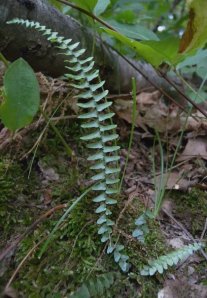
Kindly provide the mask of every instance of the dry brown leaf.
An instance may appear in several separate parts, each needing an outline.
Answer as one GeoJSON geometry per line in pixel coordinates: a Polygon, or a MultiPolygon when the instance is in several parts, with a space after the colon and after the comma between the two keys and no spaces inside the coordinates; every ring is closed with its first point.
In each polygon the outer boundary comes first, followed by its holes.
{"type": "Polygon", "coordinates": [[[183,239],[179,237],[174,238],[170,239],[166,242],[172,247],[172,248],[177,249],[183,248],[185,244],[184,243],[183,239]]]}
{"type": "MultiPolygon", "coordinates": [[[[137,96],[137,115],[135,123],[135,127],[140,127],[147,131],[147,126],[155,129],[160,132],[171,131],[176,131],[180,129],[181,123],[179,108],[175,106],[170,106],[165,103],[162,99],[161,95],[159,91],[156,91],[151,93],[145,92],[142,93],[137,96]]],[[[126,121],[131,124],[132,122],[132,108],[133,104],[132,101],[122,100],[124,99],[119,99],[115,101],[114,109],[118,116],[126,121]]]]}
{"type": "Polygon", "coordinates": [[[204,159],[207,160],[207,138],[205,137],[198,137],[194,139],[189,139],[186,146],[184,150],[181,154],[177,159],[178,162],[183,161],[195,158],[199,158],[199,157],[204,159]]]}
{"type": "MultiPolygon", "coordinates": [[[[185,130],[192,131],[197,131],[201,129],[206,130],[207,128],[207,120],[200,111],[198,111],[192,114],[188,117],[187,122],[186,119],[186,113],[182,113],[180,116],[181,120],[181,128],[184,128],[185,130]]],[[[203,110],[205,110],[207,109],[202,107],[203,110]]]]}
{"type": "MultiPolygon", "coordinates": [[[[191,181],[186,179],[182,177],[182,173],[176,172],[172,172],[168,173],[165,173],[163,176],[163,181],[162,183],[164,188],[167,189],[182,190],[186,190],[197,182],[197,180],[191,181]]],[[[161,180],[161,175],[159,175],[155,177],[156,185],[158,188],[161,180]]],[[[154,179],[153,178],[152,183],[154,183],[154,179]]]]}
{"type": "Polygon", "coordinates": [[[192,285],[189,283],[183,280],[169,280],[166,282],[166,286],[161,290],[159,292],[157,297],[160,298],[207,298],[207,287],[202,285],[192,285]]]}
{"type": "Polygon", "coordinates": [[[49,167],[44,161],[40,160],[38,163],[38,165],[42,173],[43,177],[47,182],[50,181],[58,181],[59,179],[59,174],[57,173],[56,172],[53,168],[49,167]]]}

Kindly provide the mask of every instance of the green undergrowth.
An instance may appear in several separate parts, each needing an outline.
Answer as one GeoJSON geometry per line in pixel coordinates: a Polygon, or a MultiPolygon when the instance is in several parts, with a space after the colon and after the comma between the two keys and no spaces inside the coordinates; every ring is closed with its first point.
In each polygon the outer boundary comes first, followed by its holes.
{"type": "Polygon", "coordinates": [[[0,227],[1,233],[0,244],[1,248],[5,243],[12,235],[16,234],[21,233],[22,229],[31,223],[32,218],[32,214],[35,213],[35,202],[36,196],[31,193],[35,191],[38,178],[33,175],[28,180],[25,175],[26,173],[22,166],[22,164],[10,159],[10,156],[0,157],[0,223],[0,227]],[[26,212],[22,212],[23,209],[26,212]]]}
{"type": "Polygon", "coordinates": [[[197,188],[193,188],[187,193],[179,193],[173,192],[172,194],[172,198],[175,202],[175,209],[176,215],[179,219],[186,227],[195,237],[200,237],[201,233],[202,233],[207,215],[207,193],[204,191],[197,188]]]}
{"type": "MultiPolygon", "coordinates": [[[[101,274],[109,272],[120,272],[110,256],[103,254],[103,247],[100,243],[94,223],[96,219],[92,211],[91,198],[87,197],[82,201],[70,215],[68,219],[63,223],[56,233],[48,248],[40,260],[38,257],[39,249],[28,260],[20,272],[14,286],[23,297],[62,297],[67,296],[74,291],[89,279],[94,279],[101,274]]],[[[148,257],[154,258],[165,251],[165,247],[160,236],[158,225],[154,225],[150,227],[151,235],[148,239],[145,247],[140,246],[136,241],[132,242],[126,237],[121,236],[123,243],[127,246],[127,251],[132,261],[132,270],[129,275],[121,274],[115,282],[115,285],[102,297],[137,297],[138,288],[142,288],[143,297],[147,297],[147,292],[152,298],[156,294],[158,283],[154,280],[149,281],[145,278],[139,276],[138,269],[145,262],[148,257]]],[[[29,237],[26,238],[22,243],[15,259],[17,265],[25,254],[45,235],[47,231],[51,231],[60,216],[55,216],[40,227],[29,237]]],[[[125,219],[130,219],[131,211],[125,213],[124,221],[120,221],[119,227],[122,231],[126,230],[125,219]]],[[[133,226],[133,222],[131,218],[131,226],[133,226]]]]}
{"type": "MultiPolygon", "coordinates": [[[[134,229],[134,218],[143,213],[144,209],[140,202],[139,198],[135,198],[120,218],[118,229],[115,233],[123,243],[130,258],[132,266],[128,275],[120,272],[118,267],[114,262],[111,255],[104,254],[102,245],[97,234],[97,228],[94,224],[97,219],[94,213],[94,204],[90,202],[93,195],[89,194],[77,206],[70,215],[61,225],[56,232],[43,256],[39,258],[40,250],[44,242],[43,241],[25,262],[12,285],[17,291],[20,297],[34,298],[39,297],[67,297],[88,281],[110,272],[120,273],[113,284],[102,297],[156,297],[161,279],[140,276],[139,269],[150,259],[155,259],[159,256],[165,254],[169,251],[160,231],[159,221],[148,222],[150,232],[146,237],[145,246],[137,241],[132,239],[130,234],[134,229]]],[[[67,141],[72,146],[77,158],[76,162],[71,161],[52,132],[48,132],[47,137],[40,145],[33,162],[31,174],[28,179],[28,174],[31,158],[26,161],[19,161],[17,156],[12,161],[10,156],[2,156],[0,162],[0,185],[1,189],[0,198],[0,209],[1,249],[5,246],[6,242],[25,231],[26,227],[30,226],[39,216],[51,208],[63,203],[75,200],[87,187],[91,174],[88,165],[85,161],[87,150],[79,141],[80,130],[77,123],[72,123],[69,129],[67,125],[60,126],[61,131],[66,135],[67,141]],[[49,182],[45,187],[42,183],[43,177],[38,165],[40,161],[56,171],[60,178],[56,181],[49,182]],[[41,195],[44,188],[51,189],[51,200],[47,206],[41,199],[41,195]]],[[[198,235],[202,230],[207,211],[206,206],[206,194],[202,191],[194,189],[189,193],[183,194],[177,192],[172,194],[176,207],[176,213],[182,217],[183,213],[188,217],[196,219],[191,221],[193,234],[198,235]]],[[[34,231],[22,241],[11,261],[6,266],[4,275],[0,276],[1,291],[15,269],[28,252],[42,239],[46,239],[64,211],[59,211],[36,227],[34,231]]],[[[126,203],[126,198],[120,195],[118,207],[114,209],[114,221],[118,218],[126,203]]]]}
{"type": "MultiPolygon", "coordinates": [[[[114,281],[114,285],[109,288],[103,297],[139,297],[138,293],[142,293],[140,297],[156,297],[157,292],[160,285],[156,278],[140,277],[139,270],[142,265],[146,264],[148,259],[153,259],[168,252],[160,230],[159,221],[149,223],[150,232],[147,236],[145,246],[132,239],[130,233],[134,230],[134,219],[143,212],[144,208],[141,204],[139,198],[135,198],[123,214],[119,222],[115,235],[119,236],[131,260],[132,266],[129,274],[122,274],[110,255],[103,254],[103,246],[100,242],[95,223],[97,219],[94,210],[95,206],[92,202],[93,194],[91,193],[80,202],[70,215],[61,225],[56,232],[43,256],[39,259],[39,254],[44,241],[38,247],[25,262],[12,285],[17,291],[20,297],[67,297],[86,282],[108,272],[117,272],[121,275],[114,281]]],[[[1,178],[0,209],[1,244],[3,248],[8,240],[21,233],[41,215],[51,208],[63,203],[72,202],[88,187],[90,173],[89,164],[85,162],[88,152],[79,140],[80,130],[78,123],[70,123],[70,126],[63,124],[58,127],[75,152],[77,158],[75,162],[70,160],[58,139],[49,131],[46,138],[40,145],[33,160],[31,173],[28,179],[29,169],[31,165],[31,155],[27,160],[19,161],[18,155],[11,162],[11,156],[2,157],[0,164],[1,178]],[[48,182],[45,186],[43,182],[44,178],[39,166],[40,161],[56,171],[60,178],[56,181],[48,182]],[[51,201],[46,205],[42,198],[43,189],[50,189],[51,201]]],[[[0,277],[2,289],[15,269],[28,252],[42,239],[46,239],[63,213],[63,211],[58,211],[36,227],[30,235],[24,238],[7,267],[4,275],[0,277]]],[[[118,207],[114,210],[114,221],[118,218],[126,203],[126,198],[120,195],[118,207]]],[[[34,140],[37,136],[33,133],[29,138],[34,140]]]]}

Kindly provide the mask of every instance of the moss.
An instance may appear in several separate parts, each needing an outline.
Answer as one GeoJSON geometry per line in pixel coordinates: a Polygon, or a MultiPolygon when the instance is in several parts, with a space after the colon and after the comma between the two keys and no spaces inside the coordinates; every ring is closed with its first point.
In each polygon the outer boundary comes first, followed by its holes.
{"type": "MultiPolygon", "coordinates": [[[[56,234],[54,238],[50,243],[48,248],[41,259],[38,259],[38,253],[34,254],[32,259],[28,262],[20,273],[18,279],[15,284],[15,286],[24,296],[29,297],[34,294],[38,297],[46,297],[51,293],[55,293],[56,291],[62,295],[67,295],[72,291],[86,279],[90,272],[90,271],[94,269],[95,273],[102,271],[100,267],[96,269],[96,262],[101,253],[102,247],[97,236],[97,232],[96,228],[93,224],[94,220],[90,205],[86,200],[80,204],[63,224],[56,234]],[[33,288],[30,281],[33,280],[36,286],[33,288]]],[[[28,239],[23,242],[17,256],[17,260],[20,260],[22,257],[31,246],[31,242],[37,241],[40,235],[44,235],[46,230],[50,232],[56,222],[54,219],[45,224],[28,239]]],[[[60,216],[56,216],[57,220],[60,216]]]]}
{"type": "MultiPolygon", "coordinates": [[[[2,197],[3,207],[6,208],[8,225],[4,229],[4,242],[12,235],[25,230],[27,226],[31,225],[40,215],[53,206],[75,200],[87,187],[87,182],[91,175],[88,165],[82,161],[87,152],[86,148],[78,142],[80,133],[78,124],[73,123],[70,127],[65,125],[59,127],[66,137],[67,141],[80,158],[77,163],[70,160],[60,142],[56,138],[52,132],[48,133],[47,138],[39,147],[35,157],[30,178],[28,180],[28,163],[10,162],[10,170],[4,165],[1,170],[5,176],[2,197]],[[39,166],[40,161],[49,167],[54,169],[59,176],[58,181],[49,181],[44,188],[51,190],[51,200],[47,206],[41,201],[42,187],[42,173],[39,166]],[[16,208],[9,208],[10,203],[16,208]]],[[[119,273],[119,268],[113,260],[113,256],[104,254],[104,246],[100,241],[96,224],[97,216],[94,212],[95,206],[90,195],[81,201],[67,219],[62,223],[41,259],[38,258],[42,244],[33,251],[20,270],[12,286],[16,288],[20,297],[62,297],[67,296],[81,285],[85,280],[93,278],[102,273],[114,271],[119,273]]],[[[107,297],[136,297],[141,290],[143,297],[156,297],[158,283],[154,278],[149,279],[139,276],[139,269],[148,260],[166,252],[166,248],[162,239],[158,222],[149,222],[150,233],[147,238],[144,246],[135,241],[131,241],[122,235],[120,241],[124,243],[132,264],[131,275],[122,274],[111,289],[107,297]]],[[[34,230],[29,236],[24,239],[16,253],[2,284],[6,282],[25,255],[42,239],[46,238],[61,216],[62,212],[57,212],[34,230]]],[[[144,208],[137,199],[126,211],[117,228],[128,235],[134,230],[134,218],[143,212],[144,208]]],[[[114,208],[114,220],[118,217],[124,206],[124,198],[120,198],[119,206],[114,208]]]]}
{"type": "Polygon", "coordinates": [[[200,236],[201,232],[202,232],[207,214],[207,193],[204,191],[200,190],[196,188],[193,188],[189,193],[185,194],[178,194],[174,192],[173,195],[173,199],[175,200],[176,206],[176,214],[180,221],[184,223],[186,227],[190,230],[193,235],[201,237],[200,236]]]}
{"type": "Polygon", "coordinates": [[[0,161],[0,190],[1,188],[0,197],[0,217],[1,237],[2,245],[11,235],[21,233],[22,229],[26,226],[31,222],[32,208],[33,210],[31,199],[31,188],[34,188],[35,183],[33,182],[34,176],[29,179],[25,176],[25,172],[22,168],[22,165],[7,158],[2,158],[0,161]],[[23,209],[26,212],[22,212],[23,209]]]}

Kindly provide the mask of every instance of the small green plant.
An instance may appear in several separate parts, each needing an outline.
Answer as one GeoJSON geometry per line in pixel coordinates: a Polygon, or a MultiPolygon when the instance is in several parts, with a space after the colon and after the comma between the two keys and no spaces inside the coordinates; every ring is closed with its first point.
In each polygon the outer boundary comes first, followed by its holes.
{"type": "Polygon", "coordinates": [[[177,265],[179,261],[181,261],[193,254],[195,252],[199,250],[203,247],[203,243],[194,243],[177,250],[166,255],[161,256],[157,259],[156,260],[148,261],[148,267],[147,265],[140,271],[141,275],[147,276],[149,275],[151,276],[158,272],[161,274],[170,266],[177,265]]]}
{"type": "Polygon", "coordinates": [[[97,220],[98,232],[101,236],[101,242],[108,242],[107,254],[113,253],[115,262],[119,264],[120,268],[125,272],[129,270],[128,256],[123,253],[124,246],[117,243],[112,234],[115,223],[111,218],[112,213],[109,206],[116,204],[118,201],[110,196],[117,194],[119,190],[118,185],[119,181],[118,174],[121,170],[117,166],[117,162],[120,158],[118,154],[114,154],[120,147],[112,144],[119,136],[113,130],[117,127],[112,122],[112,118],[115,113],[108,112],[108,108],[111,106],[112,102],[107,101],[106,98],[108,91],[103,89],[104,81],[99,80],[99,71],[94,68],[94,61],[92,56],[85,59],[80,58],[84,53],[86,49],[78,49],[79,43],[73,44],[71,39],[65,39],[61,36],[37,22],[20,19],[14,19],[7,24],[19,24],[24,25],[28,28],[34,28],[46,35],[49,41],[57,44],[60,49],[69,57],[69,66],[65,67],[71,71],[64,76],[76,82],[70,85],[79,90],[80,94],[76,97],[80,100],[78,104],[82,109],[86,109],[86,113],[80,115],[79,118],[86,120],[82,127],[91,131],[81,139],[90,143],[86,146],[96,152],[88,157],[88,159],[95,162],[91,168],[96,174],[91,178],[95,183],[91,190],[100,193],[92,200],[100,206],[94,211],[99,215],[99,219],[97,220]],[[98,81],[94,84],[94,80],[98,81]]]}
{"type": "Polygon", "coordinates": [[[131,235],[143,244],[145,243],[145,238],[149,232],[148,223],[147,225],[147,220],[150,219],[154,218],[153,214],[148,210],[147,210],[136,219],[135,222],[136,227],[131,235]]]}
{"type": "Polygon", "coordinates": [[[106,293],[109,288],[114,285],[115,279],[117,279],[119,275],[119,274],[113,272],[109,272],[109,273],[102,274],[98,276],[94,279],[92,279],[84,283],[75,293],[70,296],[72,298],[80,298],[85,297],[83,298],[99,297],[103,297],[106,293]]]}

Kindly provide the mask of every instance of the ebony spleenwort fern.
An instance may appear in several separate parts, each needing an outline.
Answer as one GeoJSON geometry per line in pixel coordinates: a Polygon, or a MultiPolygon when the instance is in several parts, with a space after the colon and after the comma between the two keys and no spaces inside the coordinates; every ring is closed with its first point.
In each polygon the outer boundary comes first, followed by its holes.
{"type": "Polygon", "coordinates": [[[66,39],[37,22],[20,19],[15,19],[7,23],[24,25],[28,28],[33,28],[45,34],[50,42],[55,43],[63,51],[64,55],[70,56],[67,62],[71,65],[65,67],[71,71],[64,76],[76,82],[70,85],[82,92],[77,97],[79,100],[78,106],[88,111],[78,117],[87,121],[81,126],[92,131],[81,139],[90,143],[86,146],[96,152],[87,158],[89,161],[93,161],[96,163],[90,168],[97,173],[91,178],[95,183],[92,189],[99,194],[92,200],[96,203],[100,204],[95,212],[100,215],[97,223],[99,226],[98,232],[101,236],[101,242],[108,242],[107,253],[114,253],[114,259],[119,265],[123,271],[128,271],[129,267],[128,260],[128,256],[122,253],[124,246],[117,243],[112,236],[114,221],[110,219],[111,212],[110,207],[118,202],[111,196],[118,193],[118,185],[119,181],[118,174],[120,170],[116,165],[120,157],[115,152],[119,151],[119,147],[110,144],[119,137],[113,132],[116,127],[111,120],[115,113],[108,112],[108,108],[111,106],[112,102],[107,101],[106,98],[108,91],[103,89],[104,81],[99,81],[99,71],[94,68],[94,61],[92,56],[85,59],[80,58],[84,53],[86,49],[77,49],[80,43],[72,43],[72,39],[66,39]]]}
{"type": "Polygon", "coordinates": [[[115,280],[119,278],[120,277],[119,274],[118,274],[114,272],[109,272],[100,275],[93,279],[91,279],[83,284],[75,293],[70,296],[72,298],[82,298],[82,297],[86,298],[99,297],[104,297],[107,293],[107,289],[108,291],[113,284],[114,284],[115,280]]]}
{"type": "Polygon", "coordinates": [[[149,275],[151,276],[158,272],[161,274],[170,266],[177,265],[179,261],[181,261],[193,254],[195,252],[199,250],[203,247],[203,243],[194,243],[172,252],[166,255],[161,256],[157,259],[156,260],[148,261],[149,266],[145,265],[141,271],[140,270],[141,275],[147,276],[149,275]]]}

